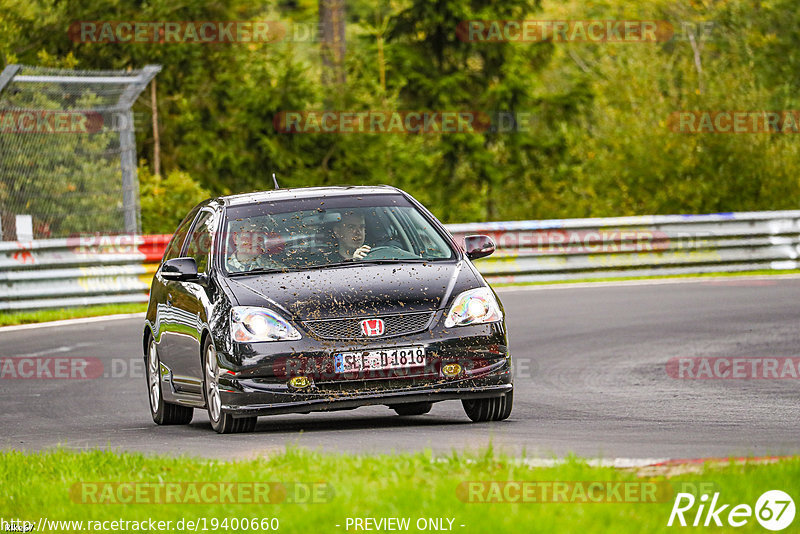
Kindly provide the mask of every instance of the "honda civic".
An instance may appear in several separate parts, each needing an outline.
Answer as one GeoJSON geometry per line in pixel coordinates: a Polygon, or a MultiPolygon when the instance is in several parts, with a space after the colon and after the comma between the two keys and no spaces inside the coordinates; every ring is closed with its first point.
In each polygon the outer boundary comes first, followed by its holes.
{"type": "Polygon", "coordinates": [[[191,210],[173,234],[153,279],[143,333],[143,348],[152,419],[159,425],[190,423],[195,409],[206,409],[213,429],[220,433],[253,431],[259,416],[351,409],[368,405],[386,405],[402,417],[427,414],[435,402],[459,399],[472,422],[499,421],[509,417],[513,402],[512,366],[502,304],[471,261],[494,253],[495,245],[489,236],[469,235],[458,243],[442,224],[412,196],[391,186],[280,189],[208,199],[191,210]]]}

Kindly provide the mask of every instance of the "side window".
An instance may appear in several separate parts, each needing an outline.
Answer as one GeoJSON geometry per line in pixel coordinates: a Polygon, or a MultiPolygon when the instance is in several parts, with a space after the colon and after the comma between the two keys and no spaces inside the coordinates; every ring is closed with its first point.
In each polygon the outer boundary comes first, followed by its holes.
{"type": "Polygon", "coordinates": [[[404,222],[411,225],[412,230],[411,235],[420,247],[420,255],[424,257],[435,259],[451,257],[451,253],[447,244],[435,230],[433,226],[425,220],[421,213],[414,209],[404,209],[401,210],[404,216],[404,222]]]}
{"type": "Polygon", "coordinates": [[[206,272],[210,254],[213,235],[214,219],[212,212],[204,211],[199,216],[190,237],[187,249],[186,256],[194,258],[197,264],[198,272],[201,273],[206,272]]]}
{"type": "Polygon", "coordinates": [[[184,219],[179,225],[177,230],[168,244],[162,261],[173,259],[179,256],[181,250],[187,234],[196,215],[199,210],[199,207],[195,207],[184,219]]]}

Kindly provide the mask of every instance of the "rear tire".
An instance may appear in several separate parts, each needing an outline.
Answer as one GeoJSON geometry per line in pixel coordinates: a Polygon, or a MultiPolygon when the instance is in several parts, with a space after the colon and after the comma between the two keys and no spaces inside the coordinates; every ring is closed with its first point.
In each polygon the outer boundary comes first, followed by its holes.
{"type": "Polygon", "coordinates": [[[146,366],[147,371],[146,376],[148,385],[150,406],[151,415],[155,423],[159,425],[172,425],[189,424],[193,417],[194,409],[190,407],[174,404],[164,402],[161,385],[160,366],[160,360],[157,351],[157,347],[152,335],[150,335],[148,341],[148,350],[146,366]]]}
{"type": "Polygon", "coordinates": [[[417,403],[412,403],[393,405],[390,407],[400,416],[417,416],[426,414],[431,411],[433,403],[431,402],[415,402],[417,403]]]}
{"type": "Polygon", "coordinates": [[[513,405],[513,390],[501,396],[489,398],[475,399],[466,399],[462,400],[463,407],[468,417],[474,422],[500,421],[509,418],[513,405]]]}
{"type": "Polygon", "coordinates": [[[244,417],[236,418],[232,415],[222,411],[217,377],[219,372],[216,350],[208,337],[203,348],[204,360],[203,391],[209,418],[212,428],[219,434],[252,432],[255,428],[258,417],[244,417]]]}

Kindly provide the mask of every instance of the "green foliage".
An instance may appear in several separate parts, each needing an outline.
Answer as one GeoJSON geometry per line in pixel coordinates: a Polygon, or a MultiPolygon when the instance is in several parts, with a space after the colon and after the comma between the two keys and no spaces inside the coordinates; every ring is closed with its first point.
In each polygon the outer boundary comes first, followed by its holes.
{"type": "MultiPolygon", "coordinates": [[[[16,214],[29,214],[33,216],[34,231],[37,238],[72,235],[78,233],[117,232],[123,229],[121,170],[119,159],[119,134],[110,129],[93,132],[90,124],[102,115],[96,112],[81,117],[82,111],[102,108],[105,102],[94,86],[81,91],[37,90],[18,90],[3,93],[3,104],[10,109],[24,109],[57,111],[68,110],[74,113],[71,119],[82,118],[83,131],[78,128],[70,133],[48,132],[11,133],[4,130],[0,135],[0,213],[8,218],[16,214]]],[[[77,61],[70,52],[63,57],[51,55],[44,49],[37,51],[37,63],[43,66],[61,69],[74,67],[77,61]]],[[[3,116],[3,126],[13,131],[15,112],[6,110],[3,116]]],[[[6,238],[12,237],[6,227],[6,238]]]]}
{"type": "Polygon", "coordinates": [[[210,193],[202,187],[186,172],[175,170],[169,172],[166,177],[152,174],[146,165],[141,165],[139,169],[140,197],[142,230],[144,234],[172,234],[188,211],[200,202],[210,197],[210,193]]]}
{"type": "MultiPolygon", "coordinates": [[[[779,1],[767,3],[755,10],[750,2],[694,3],[690,6],[667,0],[649,0],[634,4],[611,2],[588,14],[580,2],[569,2],[547,13],[555,18],[603,18],[613,12],[617,19],[672,20],[676,35],[669,42],[656,44],[608,44],[601,47],[575,43],[565,44],[550,66],[589,72],[593,101],[581,109],[578,127],[569,129],[567,156],[563,160],[574,196],[572,204],[561,198],[540,216],[550,216],[556,209],[562,216],[608,216],[650,213],[699,213],[796,208],[800,185],[800,155],[795,137],[789,134],[697,134],[672,132],[667,122],[671,113],[683,110],[757,110],[797,109],[797,98],[784,96],[786,85],[772,83],[781,67],[776,55],[797,32],[776,37],[779,16],[797,16],[790,2],[779,1]],[[710,23],[711,33],[701,34],[697,23],[710,23]],[[688,37],[693,31],[695,44],[688,37]]],[[[785,51],[790,59],[797,55],[785,51]]]]}
{"type": "Polygon", "coordinates": [[[147,306],[147,302],[139,303],[110,304],[53,309],[47,309],[30,311],[0,312],[0,326],[6,326],[64,320],[69,319],[133,313],[145,313],[147,306]]]}
{"type": "MultiPolygon", "coordinates": [[[[139,3],[110,0],[88,3],[77,0],[0,0],[0,62],[73,65],[83,69],[136,68],[151,62],[165,66],[158,79],[162,166],[183,170],[212,195],[271,188],[270,174],[276,171],[283,186],[389,183],[410,191],[447,222],[795,208],[800,191],[800,149],[793,135],[763,133],[732,135],[675,133],[669,129],[669,115],[680,110],[798,110],[800,74],[800,15],[793,0],[751,2],[747,0],[680,2],[676,0],[621,1],[489,0],[392,0],[347,2],[347,82],[341,87],[322,86],[319,42],[175,44],[76,43],[68,38],[67,27],[75,20],[279,20],[315,28],[318,3],[314,0],[263,2],[190,0],[177,4],[163,0],[139,3]],[[457,134],[287,134],[277,132],[272,123],[281,111],[434,110],[529,114],[519,130],[457,134]],[[464,42],[456,36],[459,23],[469,19],[667,20],[676,28],[673,40],[655,43],[494,43],[464,42]],[[710,35],[697,33],[699,23],[712,23],[710,35]]],[[[172,192],[159,197],[169,204],[160,209],[149,203],[146,227],[163,228],[172,222],[172,192]]],[[[136,132],[140,157],[151,158],[154,139],[144,120],[136,132]]],[[[138,113],[150,113],[146,92],[134,108],[138,113]]]]}

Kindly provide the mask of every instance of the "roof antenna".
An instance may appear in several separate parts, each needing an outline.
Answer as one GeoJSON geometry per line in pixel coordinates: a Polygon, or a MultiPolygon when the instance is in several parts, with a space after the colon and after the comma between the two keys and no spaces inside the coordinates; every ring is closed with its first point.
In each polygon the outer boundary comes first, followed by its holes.
{"type": "Polygon", "coordinates": [[[272,176],[272,177],[274,184],[274,189],[280,189],[276,177],[276,175],[273,171],[272,176]]]}

